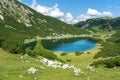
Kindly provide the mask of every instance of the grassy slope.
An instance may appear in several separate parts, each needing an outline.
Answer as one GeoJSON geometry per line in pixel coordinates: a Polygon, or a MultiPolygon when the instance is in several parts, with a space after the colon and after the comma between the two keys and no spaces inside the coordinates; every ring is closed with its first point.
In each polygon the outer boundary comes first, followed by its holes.
{"type": "Polygon", "coordinates": [[[76,66],[84,71],[84,74],[80,75],[78,80],[88,80],[86,78],[90,77],[90,80],[119,80],[120,79],[119,74],[120,76],[120,68],[114,69],[108,69],[101,66],[102,67],[94,68],[95,70],[95,72],[91,72],[86,69],[88,68],[86,68],[88,64],[94,61],[96,61],[96,59],[93,59],[94,55],[98,52],[100,51],[100,46],[98,43],[98,47],[95,48],[95,49],[85,52],[85,54],[83,54],[80,56],[75,56],[75,54],[69,54],[65,56],[63,56],[57,55],[64,60],[70,59],[72,61],[68,63],[71,64],[72,64],[76,66]],[[90,52],[90,54],[87,54],[87,52],[90,52]]]}
{"type": "Polygon", "coordinates": [[[35,58],[32,58],[28,56],[23,59],[20,58],[20,55],[9,54],[9,53],[1,49],[0,50],[0,57],[1,55],[0,62],[0,80],[29,80],[34,80],[35,76],[37,79],[38,80],[87,80],[88,77],[90,77],[90,80],[119,80],[120,78],[120,68],[114,69],[108,69],[101,67],[96,68],[95,71],[96,72],[91,72],[86,69],[87,64],[88,64],[93,61],[96,61],[93,58],[94,54],[98,52],[100,46],[99,46],[93,50],[89,50],[90,54],[83,54],[80,56],[75,56],[74,54],[70,54],[65,56],[60,56],[59,53],[57,55],[64,60],[69,59],[73,60],[72,61],[67,63],[70,64],[74,65],[79,68],[83,71],[84,71],[84,74],[80,74],[79,76],[74,76],[74,75],[73,71],[69,70],[58,69],[54,69],[52,68],[46,67],[39,62],[37,62],[35,58]],[[34,67],[38,69],[38,71],[34,74],[30,74],[26,71],[31,67],[34,67]],[[45,67],[45,69],[41,69],[40,66],[45,67]],[[25,62],[28,61],[30,62],[25,62]],[[24,77],[19,77],[22,76],[24,77]]]}
{"type": "MultiPolygon", "coordinates": [[[[35,61],[39,58],[33,58],[28,56],[22,59],[21,60],[20,55],[11,54],[1,49],[0,50],[0,80],[31,80],[35,80],[34,78],[38,78],[36,80],[87,80],[89,76],[90,80],[120,80],[120,68],[112,69],[108,69],[101,66],[97,68],[95,68],[95,72],[91,72],[86,68],[88,64],[92,62],[97,60],[98,59],[93,59],[94,55],[98,52],[100,51],[100,49],[101,45],[99,43],[98,45],[95,49],[85,52],[86,53],[79,56],[75,56],[75,54],[69,54],[64,56],[60,56],[60,53],[57,53],[57,56],[65,61],[70,58],[71,62],[67,62],[68,64],[75,65],[75,67],[79,68],[85,73],[78,75],[80,76],[74,76],[74,74],[72,70],[55,69],[53,68],[47,67],[43,65],[39,62],[35,61]],[[34,67],[38,69],[38,71],[34,74],[30,74],[26,71],[31,67],[34,67]],[[45,67],[45,69],[41,69],[40,66],[45,67]],[[90,54],[87,54],[87,52],[90,52],[90,54]],[[30,62],[25,62],[28,61],[30,62]],[[19,77],[22,76],[24,77],[19,77]]],[[[105,33],[98,33],[95,35],[100,35],[99,38],[104,39],[102,40],[107,41],[105,40],[111,36],[107,36],[111,34],[107,33],[106,32],[106,36],[105,33]]],[[[103,58],[98,58],[101,59],[103,58]]]]}

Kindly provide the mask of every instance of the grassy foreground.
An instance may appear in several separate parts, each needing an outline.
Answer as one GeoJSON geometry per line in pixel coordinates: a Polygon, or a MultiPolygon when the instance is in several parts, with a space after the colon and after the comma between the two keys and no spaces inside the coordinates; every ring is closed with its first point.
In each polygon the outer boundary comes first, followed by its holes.
{"type": "Polygon", "coordinates": [[[90,71],[86,68],[88,64],[94,61],[93,56],[99,51],[100,45],[94,49],[87,52],[91,52],[88,55],[86,51],[84,54],[83,54],[79,56],[75,56],[75,54],[69,54],[64,56],[60,56],[60,53],[56,53],[58,57],[64,60],[65,61],[70,58],[71,62],[65,62],[74,66],[81,69],[84,73],[82,75],[80,72],[79,76],[75,76],[73,71],[68,69],[56,69],[45,66],[41,63],[40,64],[39,59],[42,57],[34,58],[28,56],[24,56],[24,58],[21,58],[21,55],[19,55],[11,54],[1,49],[0,50],[0,80],[120,80],[120,68],[110,69],[105,68],[101,66],[102,67],[94,68],[95,71],[93,72],[90,71]],[[39,70],[34,74],[28,73],[28,71],[27,71],[30,67],[34,67],[39,70]]]}
{"type": "MultiPolygon", "coordinates": [[[[7,52],[0,48],[0,80],[120,80],[120,68],[116,68],[110,69],[105,68],[102,66],[93,69],[96,71],[92,72],[87,69],[87,65],[94,61],[98,60],[97,59],[93,59],[94,55],[100,51],[100,49],[101,45],[99,43],[96,48],[88,51],[84,52],[85,53],[79,56],[76,56],[74,53],[65,55],[63,56],[59,55],[61,54],[60,52],[56,53],[57,56],[63,60],[68,64],[74,65],[76,67],[81,69],[84,73],[80,73],[79,76],[75,76],[73,71],[68,69],[56,69],[49,67],[48,67],[44,65],[39,61],[41,58],[42,57],[33,58],[29,56],[20,57],[23,55],[13,54],[9,54],[11,53],[7,52]],[[38,71],[34,74],[28,73],[28,69],[30,68],[33,67],[37,69],[38,71]],[[67,60],[71,60],[71,62],[67,62],[67,60]]],[[[106,33],[97,33],[96,35],[101,39],[104,41],[110,37],[114,32],[110,33],[112,34],[106,33]]],[[[101,59],[103,58],[98,58],[101,59]]]]}

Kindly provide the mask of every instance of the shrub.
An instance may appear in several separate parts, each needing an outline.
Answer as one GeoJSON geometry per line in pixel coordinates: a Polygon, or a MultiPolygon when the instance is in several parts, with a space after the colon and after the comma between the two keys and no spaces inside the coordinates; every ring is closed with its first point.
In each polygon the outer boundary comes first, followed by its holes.
{"type": "Polygon", "coordinates": [[[89,52],[87,52],[87,54],[92,54],[89,52]]]}
{"type": "Polygon", "coordinates": [[[65,60],[68,62],[71,62],[71,60],[69,59],[65,60]]]}
{"type": "Polygon", "coordinates": [[[0,47],[2,46],[2,42],[3,43],[5,39],[2,37],[0,37],[0,47]]]}
{"type": "Polygon", "coordinates": [[[9,51],[9,52],[17,54],[24,53],[25,49],[24,44],[24,39],[23,39],[16,35],[16,37],[14,34],[14,37],[8,37],[4,38],[4,40],[2,42],[1,47],[5,50],[9,51]]]}
{"type": "Polygon", "coordinates": [[[12,53],[19,54],[17,53],[22,53],[24,50],[24,44],[19,42],[20,41],[12,40],[8,39],[10,40],[5,40],[2,46],[3,49],[7,50],[12,53]]]}
{"type": "Polygon", "coordinates": [[[37,55],[34,51],[26,49],[26,52],[25,53],[32,57],[35,57],[33,58],[37,57],[37,55]]]}
{"type": "Polygon", "coordinates": [[[50,51],[43,48],[43,46],[42,46],[40,41],[37,41],[35,46],[33,50],[28,50],[27,48],[26,53],[27,54],[33,57],[37,57],[38,55],[44,57],[48,59],[57,60],[57,56],[53,53],[50,51]]]}
{"type": "Polygon", "coordinates": [[[84,53],[82,52],[75,52],[75,55],[78,56],[84,53]]]}
{"type": "Polygon", "coordinates": [[[42,54],[40,55],[48,59],[57,60],[57,56],[55,54],[48,50],[44,50],[42,54]]]}
{"type": "Polygon", "coordinates": [[[98,67],[99,65],[103,65],[108,68],[119,67],[120,67],[120,57],[116,57],[114,58],[107,59],[105,60],[101,60],[94,62],[93,62],[92,66],[94,66],[98,67]]]}
{"type": "Polygon", "coordinates": [[[57,58],[57,61],[64,63],[67,63],[65,61],[59,58],[57,58]]]}
{"type": "Polygon", "coordinates": [[[120,54],[120,31],[116,31],[116,33],[112,35],[113,36],[105,41],[107,42],[103,42],[102,45],[101,51],[97,53],[94,57],[95,58],[104,57],[104,58],[108,57],[112,57],[119,56],[120,54]]]}
{"type": "Polygon", "coordinates": [[[67,53],[61,53],[61,56],[63,56],[67,55],[67,53]]]}

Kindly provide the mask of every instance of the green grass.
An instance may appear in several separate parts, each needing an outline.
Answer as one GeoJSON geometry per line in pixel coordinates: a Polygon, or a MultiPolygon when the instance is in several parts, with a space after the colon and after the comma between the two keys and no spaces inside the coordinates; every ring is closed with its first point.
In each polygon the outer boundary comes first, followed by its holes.
{"type": "MultiPolygon", "coordinates": [[[[75,55],[75,53],[68,54],[63,56],[62,57],[60,52],[56,53],[56,54],[58,57],[59,58],[65,61],[66,61],[67,64],[74,65],[76,67],[81,69],[84,73],[82,75],[80,72],[79,76],[74,76],[74,72],[72,70],[66,69],[56,69],[48,67],[37,61],[35,61],[39,59],[42,57],[33,58],[29,56],[26,57],[22,59],[20,57],[21,55],[16,54],[12,54],[0,48],[0,80],[35,80],[36,77],[36,80],[87,80],[89,78],[91,80],[120,80],[120,68],[113,69],[109,69],[102,67],[104,66],[99,66],[98,68],[94,68],[95,70],[96,71],[92,72],[88,70],[87,69],[87,65],[90,63],[95,61],[104,59],[105,58],[93,59],[93,57],[100,51],[101,45],[102,44],[97,44],[97,47],[91,50],[84,52],[85,53],[78,56],[75,55]],[[31,74],[26,71],[31,67],[34,67],[39,70],[34,74],[31,74]],[[40,67],[45,67],[45,69],[41,69],[40,67]],[[71,60],[70,62],[66,60],[71,60]],[[30,62],[25,62],[28,61],[30,62]],[[88,53],[89,51],[89,55],[88,53]]],[[[100,39],[101,39],[105,41],[109,38],[111,34],[105,33],[99,33],[95,34],[98,35],[100,39]]],[[[113,31],[112,33],[114,33],[113,31]]]]}
{"type": "MultiPolygon", "coordinates": [[[[67,64],[74,65],[76,67],[81,69],[84,73],[82,75],[80,72],[79,76],[74,76],[74,72],[72,70],[66,69],[56,69],[48,67],[37,61],[35,61],[39,59],[42,57],[33,58],[29,56],[26,57],[22,59],[19,57],[22,55],[14,54],[10,54],[9,52],[5,51],[2,49],[0,49],[0,80],[35,80],[36,77],[36,80],[87,80],[89,78],[91,80],[120,80],[120,68],[113,69],[115,68],[109,69],[102,67],[104,66],[99,66],[98,68],[94,68],[95,70],[96,71],[92,72],[88,70],[87,69],[87,65],[90,63],[95,61],[104,59],[105,58],[93,59],[93,57],[100,51],[101,45],[102,44],[97,44],[97,47],[92,50],[87,51],[82,54],[78,56],[75,55],[75,53],[73,53],[62,56],[60,52],[56,53],[56,54],[58,57],[59,58],[65,61],[66,61],[67,64]],[[39,70],[34,74],[31,74],[26,71],[31,67],[34,67],[39,70]],[[41,69],[40,67],[45,67],[45,69],[41,69]],[[66,60],[71,60],[70,62],[66,60]],[[30,62],[25,62],[28,61],[30,62]],[[89,51],[89,55],[88,53],[89,51]]],[[[107,41],[105,40],[109,37],[102,37],[108,35],[104,34],[97,33],[98,36],[99,34],[101,39],[107,41]]]]}
{"type": "Polygon", "coordinates": [[[74,54],[70,54],[63,56],[61,56],[60,53],[56,53],[58,57],[64,60],[70,59],[72,61],[70,62],[65,62],[72,65],[75,65],[76,67],[81,69],[84,73],[82,75],[80,72],[79,76],[74,76],[74,74],[72,70],[66,69],[56,69],[44,66],[44,65],[39,62],[35,61],[39,58],[33,58],[28,56],[22,59],[19,57],[22,55],[19,55],[11,54],[1,49],[0,50],[0,80],[35,80],[34,78],[38,78],[36,80],[87,80],[88,77],[90,77],[90,80],[119,80],[120,78],[120,68],[114,69],[107,69],[101,66],[102,67],[95,68],[95,72],[91,72],[88,70],[86,68],[87,65],[92,62],[96,60],[92,57],[99,51],[100,45],[98,47],[92,50],[88,51],[91,54],[87,54],[87,52],[79,56],[77,56],[73,53],[74,54]],[[27,72],[27,69],[31,68],[29,67],[34,67],[38,69],[38,70],[35,74],[31,74],[27,72]],[[45,67],[45,69],[41,69],[40,66],[45,67]],[[25,62],[28,61],[30,62],[25,62]],[[24,77],[19,77],[22,76],[24,77]]]}

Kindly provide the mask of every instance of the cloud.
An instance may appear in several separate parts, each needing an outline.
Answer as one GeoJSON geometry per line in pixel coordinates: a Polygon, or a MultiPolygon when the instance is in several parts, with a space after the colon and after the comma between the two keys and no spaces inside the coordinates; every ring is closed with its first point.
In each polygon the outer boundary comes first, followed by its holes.
{"type": "Polygon", "coordinates": [[[92,16],[85,14],[83,14],[77,17],[78,22],[79,21],[84,21],[91,18],[94,18],[94,16],[92,16]]]}
{"type": "Polygon", "coordinates": [[[110,17],[114,15],[110,12],[108,11],[99,12],[98,10],[97,10],[90,8],[88,8],[87,12],[84,14],[82,14],[76,18],[76,22],[82,21],[86,21],[87,19],[101,17],[107,17],[105,16],[110,17]]]}
{"type": "Polygon", "coordinates": [[[94,9],[89,8],[87,12],[88,15],[95,16],[102,16],[100,17],[108,16],[112,16],[112,13],[108,11],[100,12],[94,9]]]}
{"type": "Polygon", "coordinates": [[[68,22],[72,22],[74,18],[70,12],[68,12],[65,17],[66,21],[68,22]]]}
{"type": "Polygon", "coordinates": [[[56,17],[60,17],[64,16],[64,12],[60,11],[59,7],[58,9],[58,4],[55,4],[50,10],[48,14],[49,16],[56,17]]]}
{"type": "Polygon", "coordinates": [[[60,10],[58,7],[58,4],[56,4],[52,7],[48,7],[37,4],[36,0],[33,0],[31,7],[37,11],[45,15],[48,15],[54,17],[60,17],[64,16],[64,13],[61,11],[60,10]]]}
{"type": "Polygon", "coordinates": [[[36,10],[37,9],[35,9],[38,5],[36,1],[37,0],[32,0],[32,3],[30,7],[36,10]]]}
{"type": "Polygon", "coordinates": [[[110,17],[114,15],[110,12],[108,11],[99,12],[98,10],[90,8],[88,8],[87,12],[84,14],[82,14],[76,18],[74,19],[77,21],[73,22],[75,21],[72,22],[75,23],[81,21],[86,21],[87,19],[101,17],[107,17],[105,16],[110,17]]]}
{"type": "Polygon", "coordinates": [[[101,14],[104,16],[112,16],[113,14],[112,13],[108,11],[105,11],[101,14]]]}
{"type": "Polygon", "coordinates": [[[41,13],[45,15],[51,16],[59,19],[64,22],[71,24],[72,24],[76,23],[80,21],[84,21],[91,18],[101,17],[105,17],[105,16],[110,17],[114,14],[110,13],[112,12],[106,11],[101,12],[97,10],[96,9],[88,8],[87,12],[76,17],[72,17],[74,16],[69,12],[68,11],[65,15],[65,13],[59,9],[58,4],[53,5],[55,6],[50,7],[44,6],[37,3],[36,0],[33,0],[32,3],[31,8],[35,9],[36,11],[41,13]]]}
{"type": "Polygon", "coordinates": [[[89,8],[87,12],[88,15],[95,16],[100,16],[102,14],[100,12],[94,9],[89,8]]]}

